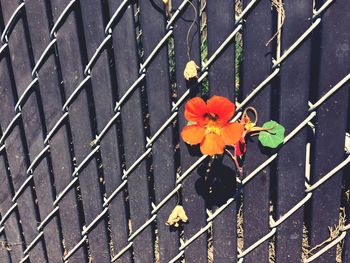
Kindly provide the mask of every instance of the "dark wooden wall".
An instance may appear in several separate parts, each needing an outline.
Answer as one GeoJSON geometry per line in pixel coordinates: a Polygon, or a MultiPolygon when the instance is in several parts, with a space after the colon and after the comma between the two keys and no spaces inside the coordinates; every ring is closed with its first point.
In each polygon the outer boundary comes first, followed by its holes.
{"type": "Polygon", "coordinates": [[[314,7],[311,1],[296,0],[284,2],[285,19],[280,36],[267,43],[276,32],[280,16],[269,1],[247,0],[240,5],[235,1],[173,0],[172,18],[167,15],[162,0],[25,0],[0,0],[0,158],[0,262],[78,262],[184,262],[191,263],[218,262],[299,262],[316,254],[314,262],[335,262],[337,256],[349,262],[350,240],[345,221],[338,228],[339,248],[334,244],[318,255],[318,250],[305,254],[329,237],[328,228],[338,226],[343,209],[349,218],[349,158],[344,149],[346,133],[350,132],[349,96],[350,74],[350,1],[316,0],[314,7]],[[190,147],[181,140],[180,131],[186,124],[183,114],[185,101],[194,96],[208,98],[214,95],[224,96],[235,102],[239,112],[252,105],[259,113],[258,126],[271,119],[279,121],[286,129],[287,140],[276,152],[263,150],[256,137],[248,142],[248,150],[243,163],[243,177],[239,176],[229,155],[215,159],[201,155],[196,147],[190,147]],[[164,224],[176,204],[183,205],[190,221],[176,229],[164,224]],[[200,67],[198,81],[185,81],[182,71],[190,58],[200,67]],[[187,40],[191,46],[188,54],[187,40]]]}

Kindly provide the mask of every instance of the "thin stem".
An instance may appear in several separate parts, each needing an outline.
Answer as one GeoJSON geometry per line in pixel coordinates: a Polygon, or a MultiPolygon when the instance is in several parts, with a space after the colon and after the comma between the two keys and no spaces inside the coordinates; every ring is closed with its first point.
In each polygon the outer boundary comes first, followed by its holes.
{"type": "Polygon", "coordinates": [[[235,151],[235,155],[232,154],[229,150],[225,149],[226,153],[227,152],[234,162],[235,165],[240,175],[241,178],[243,175],[243,170],[241,166],[239,164],[237,159],[236,150],[235,151]]]}
{"type": "Polygon", "coordinates": [[[242,119],[243,118],[247,116],[249,117],[247,113],[249,110],[253,112],[254,114],[255,119],[253,123],[256,125],[258,120],[258,114],[255,108],[251,107],[247,107],[244,111],[242,115],[242,119]]]}
{"type": "Polygon", "coordinates": [[[179,190],[175,193],[177,193],[177,205],[179,205],[180,201],[180,195],[179,190]]]}
{"type": "Polygon", "coordinates": [[[259,135],[260,130],[259,132],[252,134],[249,135],[252,136],[250,137],[255,136],[259,135]]]}
{"type": "Polygon", "coordinates": [[[186,42],[187,44],[187,52],[188,60],[191,60],[190,56],[190,52],[189,37],[190,32],[192,28],[196,22],[197,16],[197,10],[193,3],[189,0],[186,1],[193,7],[194,13],[194,17],[190,27],[189,28],[187,32],[186,42]]]}

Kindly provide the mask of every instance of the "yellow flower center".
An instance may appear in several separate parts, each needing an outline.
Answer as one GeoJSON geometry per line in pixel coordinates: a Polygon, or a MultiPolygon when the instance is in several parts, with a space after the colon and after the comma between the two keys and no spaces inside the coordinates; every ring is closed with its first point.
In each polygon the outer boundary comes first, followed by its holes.
{"type": "Polygon", "coordinates": [[[219,126],[217,122],[213,121],[208,121],[210,122],[206,125],[206,129],[205,133],[207,134],[214,133],[220,136],[221,136],[221,126],[219,126]]]}
{"type": "Polygon", "coordinates": [[[204,126],[206,130],[205,131],[206,134],[214,133],[220,136],[221,136],[221,123],[219,117],[214,113],[206,113],[204,116],[204,117],[206,121],[207,122],[205,126],[204,126]]]}

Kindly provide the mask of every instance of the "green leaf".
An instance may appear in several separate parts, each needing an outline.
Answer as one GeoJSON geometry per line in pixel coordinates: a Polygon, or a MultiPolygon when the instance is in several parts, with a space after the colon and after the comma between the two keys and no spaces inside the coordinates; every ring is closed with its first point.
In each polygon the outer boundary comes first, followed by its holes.
{"type": "Polygon", "coordinates": [[[270,129],[266,131],[261,131],[259,134],[259,140],[261,144],[265,147],[273,148],[277,148],[279,145],[283,143],[285,137],[284,132],[285,134],[285,129],[282,125],[272,120],[271,121],[264,123],[263,128],[270,129]]]}
{"type": "Polygon", "coordinates": [[[187,126],[191,125],[195,125],[196,123],[197,122],[188,121],[187,124],[187,126]]]}

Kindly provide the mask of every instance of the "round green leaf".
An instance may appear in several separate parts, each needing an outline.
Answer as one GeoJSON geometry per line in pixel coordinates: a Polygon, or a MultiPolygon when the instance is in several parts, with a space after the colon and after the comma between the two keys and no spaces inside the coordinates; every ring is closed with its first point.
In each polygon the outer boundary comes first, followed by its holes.
{"type": "Polygon", "coordinates": [[[271,120],[271,121],[264,123],[263,128],[266,128],[271,130],[265,131],[261,131],[259,134],[259,140],[261,144],[265,147],[273,148],[277,148],[279,145],[283,143],[285,136],[284,137],[285,129],[283,126],[276,122],[271,120]]]}

